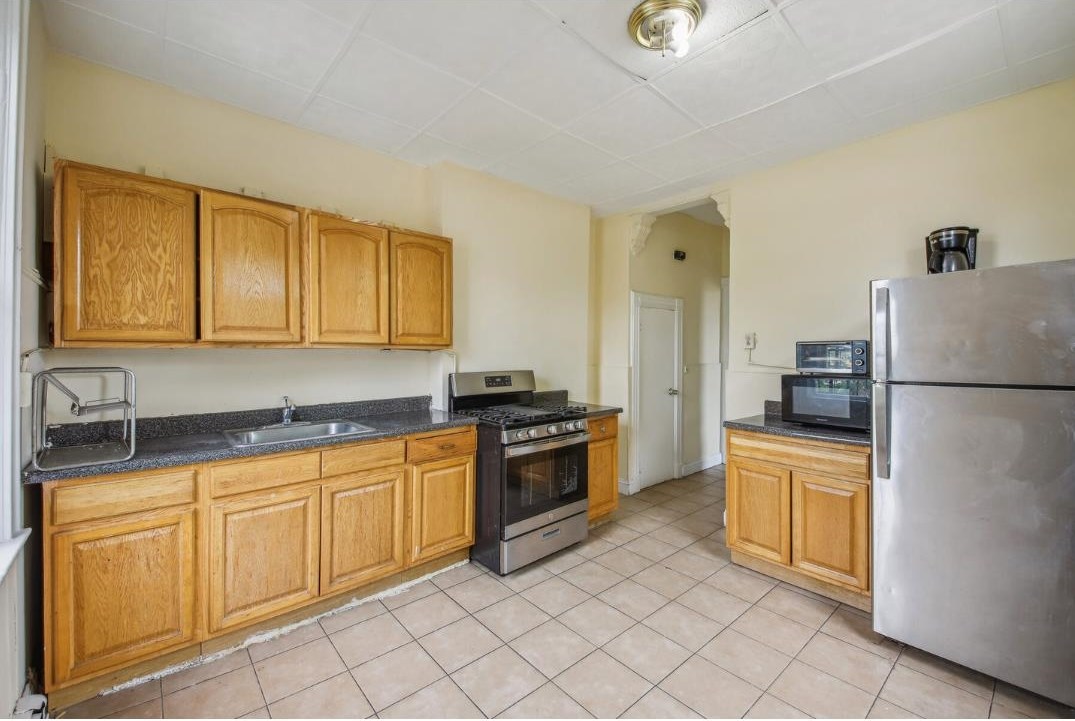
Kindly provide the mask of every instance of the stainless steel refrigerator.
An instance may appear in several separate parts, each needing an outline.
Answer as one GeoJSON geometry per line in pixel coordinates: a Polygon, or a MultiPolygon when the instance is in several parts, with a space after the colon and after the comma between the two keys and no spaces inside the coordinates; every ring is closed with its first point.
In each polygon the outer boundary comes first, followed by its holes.
{"type": "Polygon", "coordinates": [[[877,632],[1064,703],[1075,706],[1075,259],[872,282],[871,286],[873,370],[873,624],[877,632]]]}

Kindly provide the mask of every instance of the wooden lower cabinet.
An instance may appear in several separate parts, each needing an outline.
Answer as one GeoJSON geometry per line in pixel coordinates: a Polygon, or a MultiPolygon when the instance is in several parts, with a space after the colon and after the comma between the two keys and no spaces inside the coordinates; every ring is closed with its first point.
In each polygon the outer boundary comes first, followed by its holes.
{"type": "Polygon", "coordinates": [[[317,485],[215,502],[210,507],[210,570],[208,596],[210,633],[218,633],[284,611],[317,597],[319,589],[320,489],[317,485]]]}
{"type": "Polygon", "coordinates": [[[274,618],[361,588],[385,588],[400,582],[413,568],[467,549],[474,542],[475,430],[454,428],[443,432],[188,467],[47,482],[43,485],[44,593],[46,691],[69,694],[90,686],[96,691],[126,679],[163,668],[165,654],[195,656],[198,643],[218,651],[220,643],[259,623],[265,628],[274,618]]]}
{"type": "Polygon", "coordinates": [[[187,508],[104,525],[78,526],[52,534],[49,552],[50,586],[46,601],[46,618],[50,623],[48,682],[51,686],[127,664],[189,643],[195,639],[195,509],[187,508]]]}
{"type": "Polygon", "coordinates": [[[414,464],[410,470],[407,504],[411,515],[408,523],[407,564],[411,565],[474,544],[475,463],[473,454],[414,464]]]}
{"type": "Polygon", "coordinates": [[[727,465],[726,480],[727,518],[726,541],[728,546],[777,563],[788,564],[791,556],[791,534],[790,471],[775,466],[754,462],[731,460],[727,465]]]}
{"type": "Polygon", "coordinates": [[[726,538],[734,561],[868,610],[870,590],[870,506],[869,447],[795,439],[729,430],[728,435],[726,538]]]}
{"type": "Polygon", "coordinates": [[[618,440],[614,437],[590,443],[588,450],[588,494],[589,500],[588,519],[595,520],[614,512],[618,507],[618,440]]]}
{"type": "Polygon", "coordinates": [[[322,485],[321,506],[321,542],[320,593],[339,591],[360,586],[402,569],[404,565],[404,469],[400,467],[371,473],[357,473],[338,477],[322,485]]]}
{"type": "Polygon", "coordinates": [[[869,587],[868,571],[869,561],[869,502],[868,487],[864,484],[839,480],[811,474],[796,472],[792,474],[792,567],[825,581],[832,581],[865,590],[869,587]]]}

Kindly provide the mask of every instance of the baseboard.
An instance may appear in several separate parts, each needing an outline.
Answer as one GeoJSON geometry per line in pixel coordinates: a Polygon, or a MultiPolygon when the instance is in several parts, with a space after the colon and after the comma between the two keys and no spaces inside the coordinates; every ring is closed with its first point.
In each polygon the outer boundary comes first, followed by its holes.
{"type": "Polygon", "coordinates": [[[722,452],[706,458],[700,459],[694,462],[682,465],[682,474],[686,476],[697,472],[720,464],[724,461],[722,452]]]}
{"type": "Polygon", "coordinates": [[[631,483],[628,479],[620,478],[618,481],[618,487],[620,495],[632,495],[639,492],[640,488],[637,482],[633,485],[631,483]]]}

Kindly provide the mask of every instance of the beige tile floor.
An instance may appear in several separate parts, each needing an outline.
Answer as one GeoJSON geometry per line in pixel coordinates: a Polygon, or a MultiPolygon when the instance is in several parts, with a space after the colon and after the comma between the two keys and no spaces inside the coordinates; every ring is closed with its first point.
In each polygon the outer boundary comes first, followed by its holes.
{"type": "Polygon", "coordinates": [[[365,604],[215,661],[70,708],[65,717],[181,718],[186,717],[495,717],[516,718],[553,717],[695,718],[700,717],[1073,717],[1072,710],[872,633],[867,614],[729,564],[723,533],[724,470],[718,467],[623,498],[612,522],[594,530],[587,542],[502,579],[472,564],[450,570],[401,594],[365,604]]]}

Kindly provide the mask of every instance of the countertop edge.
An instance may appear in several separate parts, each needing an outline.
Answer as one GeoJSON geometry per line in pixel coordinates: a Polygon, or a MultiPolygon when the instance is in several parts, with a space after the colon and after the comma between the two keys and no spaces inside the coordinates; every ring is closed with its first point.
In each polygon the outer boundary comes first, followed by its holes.
{"type": "Polygon", "coordinates": [[[848,431],[835,429],[831,430],[797,424],[793,426],[782,421],[776,422],[780,425],[770,425],[766,423],[766,417],[760,414],[753,416],[724,421],[723,427],[728,429],[762,433],[777,436],[844,444],[869,448],[871,444],[870,434],[856,434],[852,431],[848,431]]]}
{"type": "MultiPolygon", "coordinates": [[[[344,436],[295,441],[258,446],[230,447],[207,450],[176,451],[148,457],[139,458],[137,454],[130,460],[76,468],[41,471],[24,469],[22,473],[22,485],[35,485],[50,481],[88,478],[140,471],[148,471],[218,461],[265,456],[381,440],[451,428],[477,425],[477,420],[471,417],[445,413],[449,417],[442,420],[403,426],[360,436],[344,436]]],[[[376,416],[361,416],[348,419],[367,424],[376,416]]]]}

